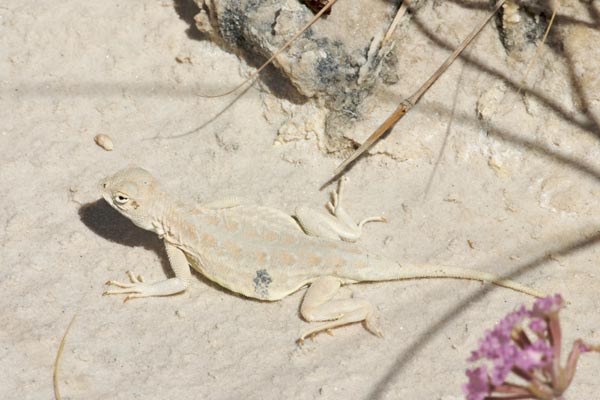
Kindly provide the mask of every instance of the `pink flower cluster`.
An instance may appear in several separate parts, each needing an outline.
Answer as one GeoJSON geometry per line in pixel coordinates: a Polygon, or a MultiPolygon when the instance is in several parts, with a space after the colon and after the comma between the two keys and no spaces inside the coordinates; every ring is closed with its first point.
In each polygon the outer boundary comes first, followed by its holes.
{"type": "Polygon", "coordinates": [[[462,387],[468,400],[503,399],[552,399],[559,398],[572,381],[578,358],[581,353],[594,350],[598,352],[600,348],[586,345],[579,339],[575,342],[568,358],[566,367],[560,367],[561,337],[559,311],[565,306],[562,297],[557,294],[536,301],[531,309],[527,309],[523,306],[507,315],[491,330],[485,332],[484,338],[480,340],[478,349],[474,351],[468,361],[473,362],[485,360],[491,365],[483,364],[466,372],[469,382],[462,387]],[[506,381],[512,374],[519,378],[516,382],[506,381]]]}

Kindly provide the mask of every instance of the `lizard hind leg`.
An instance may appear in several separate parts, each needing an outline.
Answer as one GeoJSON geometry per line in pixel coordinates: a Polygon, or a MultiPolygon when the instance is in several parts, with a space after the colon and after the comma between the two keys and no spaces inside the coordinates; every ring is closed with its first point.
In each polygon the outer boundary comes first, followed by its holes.
{"type": "Polygon", "coordinates": [[[382,217],[372,217],[366,218],[357,223],[354,220],[343,207],[341,203],[342,195],[342,190],[347,178],[344,177],[339,180],[337,191],[331,192],[331,199],[326,206],[330,213],[325,215],[306,207],[301,206],[296,209],[295,216],[303,230],[309,235],[324,238],[354,242],[360,238],[362,232],[362,228],[366,223],[373,222],[386,222],[386,219],[382,217]]]}
{"type": "Polygon", "coordinates": [[[308,289],[302,303],[300,311],[303,318],[308,322],[325,321],[302,333],[298,341],[302,343],[306,337],[311,337],[315,334],[345,325],[353,323],[362,322],[367,330],[377,336],[382,336],[379,326],[377,314],[373,306],[365,300],[361,299],[354,299],[332,300],[342,284],[338,278],[328,276],[317,279],[308,289]]]}

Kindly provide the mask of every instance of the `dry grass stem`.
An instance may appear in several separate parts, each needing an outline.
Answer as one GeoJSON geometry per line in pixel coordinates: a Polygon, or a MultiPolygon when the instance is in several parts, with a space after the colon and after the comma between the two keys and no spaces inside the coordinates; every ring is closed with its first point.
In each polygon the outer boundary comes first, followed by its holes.
{"type": "Polygon", "coordinates": [[[372,146],[378,139],[392,128],[420,99],[425,92],[429,89],[479,33],[507,0],[499,0],[492,11],[469,35],[462,43],[447,59],[437,70],[414,94],[402,101],[396,109],[375,131],[360,147],[335,169],[334,173],[334,177],[338,176],[354,161],[372,146]]]}
{"type": "Polygon", "coordinates": [[[220,94],[211,95],[205,94],[199,94],[199,96],[207,98],[216,98],[226,96],[235,92],[256,78],[260,73],[295,41],[299,37],[309,28],[325,13],[338,1],[336,0],[330,0],[310,21],[281,47],[266,61],[246,79],[241,83],[232,89],[220,94]]]}
{"type": "Polygon", "coordinates": [[[549,22],[543,37],[539,45],[538,45],[535,53],[528,65],[524,76],[521,81],[519,85],[518,92],[516,93],[520,94],[525,84],[530,72],[535,62],[539,57],[546,41],[551,28],[555,19],[557,12],[561,5],[561,1],[557,0],[557,3],[552,13],[551,18],[549,22]]]}
{"type": "Polygon", "coordinates": [[[56,400],[61,400],[62,398],[60,394],[59,385],[59,366],[61,357],[66,343],[66,339],[69,332],[75,320],[76,314],[71,320],[65,331],[60,343],[59,346],[56,357],[53,370],[53,385],[55,397],[56,400]]]}
{"type": "Polygon", "coordinates": [[[382,43],[385,43],[391,39],[392,35],[397,27],[403,16],[404,16],[410,5],[410,0],[404,0],[400,6],[386,33],[383,39],[382,43]]]}

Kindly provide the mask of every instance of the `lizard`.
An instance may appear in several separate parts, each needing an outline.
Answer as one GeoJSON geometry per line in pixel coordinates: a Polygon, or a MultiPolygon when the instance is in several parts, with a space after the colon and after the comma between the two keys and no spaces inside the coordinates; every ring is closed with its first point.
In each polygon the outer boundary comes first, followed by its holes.
{"type": "Polygon", "coordinates": [[[128,167],[101,181],[100,185],[103,198],[115,209],[139,227],[156,233],[163,241],[174,277],[152,283],[146,283],[143,277],[127,271],[130,283],[108,280],[105,295],[126,295],[125,300],[155,296],[168,296],[185,291],[191,284],[191,267],[212,281],[234,293],[263,301],[278,301],[308,285],[300,307],[300,315],[308,322],[319,322],[300,335],[299,342],[320,332],[353,323],[362,322],[366,329],[377,336],[382,336],[375,307],[365,300],[356,298],[333,299],[341,286],[355,283],[427,278],[454,278],[488,282],[538,297],[544,297],[538,291],[510,280],[506,280],[487,272],[457,267],[402,264],[367,251],[353,243],[359,239],[364,225],[369,222],[386,221],[381,217],[369,217],[356,224],[342,205],[342,189],[345,178],[341,179],[327,206],[329,214],[320,213],[305,206],[297,206],[294,217],[277,209],[258,205],[245,205],[234,197],[201,205],[190,205],[177,200],[147,171],[139,167],[128,167]]]}

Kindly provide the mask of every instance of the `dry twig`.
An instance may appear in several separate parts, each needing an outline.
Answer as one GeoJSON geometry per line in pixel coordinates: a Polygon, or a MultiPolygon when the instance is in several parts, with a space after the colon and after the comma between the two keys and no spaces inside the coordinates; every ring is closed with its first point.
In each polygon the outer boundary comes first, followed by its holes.
{"type": "Polygon", "coordinates": [[[507,0],[499,0],[492,11],[469,35],[462,43],[447,59],[425,83],[412,95],[401,102],[394,112],[390,115],[360,147],[335,169],[334,176],[330,181],[332,181],[338,176],[354,161],[366,151],[383,135],[387,132],[411,109],[446,70],[478,34],[506,1],[507,0]]]}
{"type": "Polygon", "coordinates": [[[60,343],[59,346],[56,357],[53,370],[53,383],[55,398],[57,400],[61,400],[62,398],[60,394],[58,379],[59,381],[59,365],[62,354],[66,343],[66,339],[69,332],[75,320],[76,314],[71,320],[65,331],[60,343]]]}
{"type": "Polygon", "coordinates": [[[384,36],[382,43],[385,43],[391,39],[391,37],[400,21],[406,12],[410,4],[410,0],[404,0],[400,6],[386,33],[384,36]]]}
{"type": "Polygon", "coordinates": [[[525,84],[531,70],[535,62],[539,58],[542,49],[547,39],[547,37],[555,19],[557,12],[561,5],[560,0],[557,0],[557,3],[552,13],[551,18],[549,22],[543,37],[539,45],[538,46],[534,55],[528,64],[526,71],[519,86],[517,94],[520,94],[525,84]]]}
{"type": "Polygon", "coordinates": [[[290,46],[297,39],[337,2],[337,0],[330,0],[302,29],[295,34],[266,61],[246,79],[243,82],[232,89],[220,94],[213,95],[199,94],[201,97],[212,98],[216,98],[226,96],[235,92],[256,78],[261,71],[265,68],[290,46]]]}

